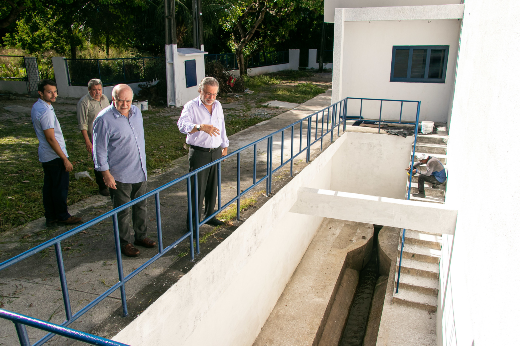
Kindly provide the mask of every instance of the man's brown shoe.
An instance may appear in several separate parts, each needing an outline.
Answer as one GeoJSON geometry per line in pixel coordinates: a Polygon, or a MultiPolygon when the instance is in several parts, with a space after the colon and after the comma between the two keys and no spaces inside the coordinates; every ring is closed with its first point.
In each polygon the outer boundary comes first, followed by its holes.
{"type": "Polygon", "coordinates": [[[136,239],[134,243],[135,245],[142,246],[148,248],[152,248],[156,246],[156,242],[152,240],[149,238],[146,237],[142,239],[136,239]]]}
{"type": "Polygon", "coordinates": [[[123,254],[128,257],[135,257],[139,256],[140,252],[137,248],[136,248],[130,243],[129,243],[124,246],[121,249],[122,254],[123,254]]]}
{"type": "Polygon", "coordinates": [[[77,224],[82,222],[82,220],[80,217],[70,216],[68,219],[64,220],[58,220],[57,222],[61,224],[71,225],[73,224],[77,224]]]}

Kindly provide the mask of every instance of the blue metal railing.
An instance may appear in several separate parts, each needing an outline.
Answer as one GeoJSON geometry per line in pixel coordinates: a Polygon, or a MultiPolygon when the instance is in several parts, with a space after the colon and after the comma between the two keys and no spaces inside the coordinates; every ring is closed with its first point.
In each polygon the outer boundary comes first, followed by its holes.
{"type": "Polygon", "coordinates": [[[31,345],[27,331],[25,326],[29,326],[73,339],[88,343],[94,345],[121,346],[128,346],[128,345],[79,331],[54,324],[31,317],[0,309],[0,317],[6,319],[10,320],[14,323],[20,342],[21,346],[29,346],[31,345]]]}
{"type": "MultiPolygon", "coordinates": [[[[345,131],[347,119],[352,117],[347,116],[349,100],[361,100],[360,112],[356,119],[363,119],[362,101],[381,101],[379,120],[375,122],[384,123],[396,123],[396,120],[382,120],[383,102],[401,102],[401,113],[398,123],[407,123],[402,120],[402,103],[418,102],[415,126],[415,135],[417,136],[420,102],[416,101],[350,98],[346,98],[245,146],[225,156],[168,183],[124,205],[114,209],[75,228],[18,255],[0,264],[1,271],[50,247],[54,247],[57,261],[66,320],[61,326],[66,327],[119,288],[122,303],[123,315],[128,314],[125,284],[131,279],[183,241],[189,238],[190,254],[192,260],[200,253],[199,236],[200,227],[230,205],[237,202],[237,220],[240,220],[240,199],[255,187],[265,182],[266,194],[271,195],[273,174],[289,164],[292,177],[294,160],[299,154],[305,154],[306,162],[310,161],[311,147],[320,141],[320,148],[323,149],[323,140],[330,136],[330,142],[334,141],[334,129],[340,136],[340,127],[345,131]],[[84,230],[109,218],[112,218],[119,281],[92,301],[75,313],[72,313],[62,253],[62,242],[84,230]],[[191,191],[198,188],[198,173],[213,165],[217,165],[218,179],[218,210],[200,222],[189,222],[188,231],[179,238],[165,247],[163,243],[163,226],[161,222],[160,193],[173,186],[185,182],[187,186],[188,220],[199,220],[198,209],[191,206],[198,206],[197,193],[193,201],[191,191]],[[120,250],[117,213],[141,201],[151,197],[155,198],[158,246],[158,253],[127,275],[124,275],[122,258],[120,250]],[[237,194],[226,203],[222,203],[221,168],[222,162],[236,156],[237,194]],[[241,154],[253,149],[253,182],[245,189],[241,190],[241,154]],[[267,158],[265,175],[258,177],[258,151],[261,145],[266,145],[267,158]],[[274,137],[281,136],[280,161],[275,163],[274,137]],[[290,152],[284,154],[285,135],[290,133],[290,152]]],[[[53,331],[38,341],[33,345],[41,345],[54,336],[53,331]]],[[[0,316],[14,321],[11,317],[2,314],[0,316]]]]}
{"type": "Polygon", "coordinates": [[[70,86],[86,86],[89,80],[93,78],[97,78],[102,80],[105,86],[115,85],[121,83],[132,83],[150,81],[160,78],[164,78],[162,69],[165,61],[163,57],[139,57],[137,58],[122,58],[100,59],[65,59],[68,81],[70,86]]]}

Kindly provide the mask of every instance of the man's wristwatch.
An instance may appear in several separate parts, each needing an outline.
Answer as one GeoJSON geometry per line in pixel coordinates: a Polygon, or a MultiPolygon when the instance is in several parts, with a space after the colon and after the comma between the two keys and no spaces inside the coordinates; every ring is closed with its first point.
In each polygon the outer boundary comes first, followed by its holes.
{"type": "Polygon", "coordinates": [[[198,132],[199,131],[201,130],[201,125],[198,124],[195,126],[198,132]]]}

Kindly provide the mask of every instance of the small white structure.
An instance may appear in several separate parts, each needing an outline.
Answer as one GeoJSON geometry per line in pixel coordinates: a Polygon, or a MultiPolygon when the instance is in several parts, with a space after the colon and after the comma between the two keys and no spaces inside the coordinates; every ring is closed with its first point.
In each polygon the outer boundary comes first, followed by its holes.
{"type": "Polygon", "coordinates": [[[177,48],[177,44],[170,44],[165,46],[166,56],[167,92],[167,102],[169,106],[181,107],[189,101],[198,96],[198,84],[205,76],[205,70],[204,55],[208,53],[195,48],[177,48]]]}
{"type": "MultiPolygon", "coordinates": [[[[325,2],[325,21],[335,21],[333,88],[332,103],[347,97],[354,97],[417,100],[422,101],[420,119],[447,123],[451,109],[455,76],[456,60],[459,47],[459,37],[464,6],[457,0],[407,0],[396,0],[390,1],[330,0],[325,2]]],[[[375,114],[379,114],[379,105],[373,105],[375,114]]],[[[392,113],[398,117],[400,112],[397,108],[392,113]]],[[[387,114],[385,120],[395,120],[387,114]]],[[[415,110],[410,110],[410,114],[415,114],[415,110]]]]}
{"type": "MultiPolygon", "coordinates": [[[[248,68],[247,71],[248,76],[254,76],[269,73],[285,70],[299,70],[299,59],[300,49],[289,49],[289,62],[284,64],[280,64],[274,65],[264,66],[248,68]]],[[[237,77],[240,75],[240,71],[237,69],[229,71],[233,76],[237,77]]]]}
{"type": "MultiPolygon", "coordinates": [[[[319,68],[318,55],[317,57],[318,51],[317,49],[309,49],[308,64],[308,68],[317,69],[319,68]]],[[[326,69],[331,69],[333,68],[333,64],[331,63],[323,63],[323,68],[326,69]]]]}

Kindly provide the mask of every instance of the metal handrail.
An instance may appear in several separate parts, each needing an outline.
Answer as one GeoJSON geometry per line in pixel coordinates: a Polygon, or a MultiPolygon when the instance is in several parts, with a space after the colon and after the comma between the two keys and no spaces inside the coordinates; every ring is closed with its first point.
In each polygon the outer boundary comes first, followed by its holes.
{"type": "Polygon", "coordinates": [[[15,325],[21,346],[31,346],[26,328],[28,326],[43,330],[66,337],[72,339],[88,343],[93,345],[112,346],[128,346],[128,345],[101,337],[58,325],[38,319],[20,314],[5,310],[0,309],[0,318],[3,318],[12,321],[15,325]]]}
{"type": "MultiPolygon", "coordinates": [[[[343,124],[343,133],[346,129],[348,101],[356,98],[345,98],[292,124],[280,129],[198,169],[188,173],[133,200],[18,255],[0,264],[0,271],[9,267],[54,245],[57,260],[64,306],[67,320],[60,325],[65,327],[77,319],[119,288],[124,316],[128,314],[125,286],[127,282],[151,264],[188,238],[190,243],[190,255],[192,260],[200,253],[199,234],[200,227],[230,205],[236,202],[237,206],[237,220],[240,220],[240,200],[243,196],[261,183],[265,182],[267,196],[272,193],[272,186],[273,174],[290,164],[290,175],[293,176],[293,167],[294,159],[299,155],[305,153],[306,161],[310,161],[311,146],[320,141],[323,150],[323,139],[330,135],[330,141],[334,142],[334,129],[340,136],[340,129],[343,124]],[[112,217],[119,281],[107,290],[74,314],[72,312],[62,254],[61,243],[68,238],[110,217],[112,217]],[[119,230],[117,218],[117,213],[139,202],[151,197],[155,197],[155,206],[157,227],[158,253],[126,276],[124,274],[119,239],[119,230]],[[160,202],[160,192],[184,181],[187,185],[187,195],[189,222],[188,231],[172,243],[165,247],[163,243],[160,202]],[[191,188],[198,189],[198,173],[217,164],[218,180],[218,207],[216,211],[200,222],[193,224],[193,220],[199,220],[198,209],[191,206],[198,205],[198,194],[194,194],[196,200],[192,201],[191,188]],[[234,155],[237,159],[237,194],[226,203],[222,204],[221,165],[224,160],[229,160],[234,155]],[[241,191],[241,153],[253,147],[253,183],[245,189],[241,191]],[[257,151],[261,142],[266,142],[267,164],[265,175],[257,178],[257,151]],[[273,143],[276,135],[281,135],[280,162],[273,169],[273,143]],[[291,133],[290,154],[288,158],[284,159],[284,141],[287,130],[291,133]],[[295,129],[299,135],[299,145],[295,147],[295,129]],[[303,132],[305,128],[306,133],[304,138],[303,132]]],[[[418,102],[420,101],[369,99],[363,99],[381,101],[379,123],[393,123],[397,121],[389,121],[381,119],[381,114],[383,101],[398,102],[418,102]]],[[[50,333],[34,344],[40,346],[55,335],[50,333]]],[[[418,106],[416,116],[415,131],[416,135],[420,108],[418,106]]],[[[359,119],[363,119],[361,104],[359,119]]],[[[402,110],[402,106],[399,122],[402,123],[402,110]]]]}

